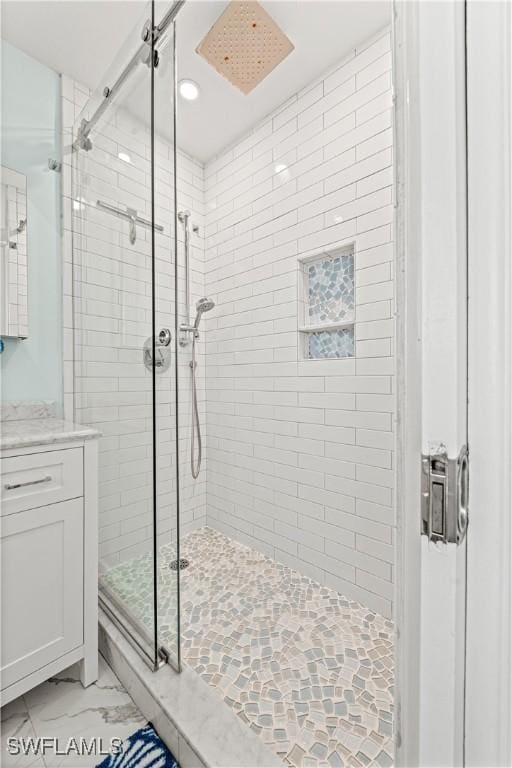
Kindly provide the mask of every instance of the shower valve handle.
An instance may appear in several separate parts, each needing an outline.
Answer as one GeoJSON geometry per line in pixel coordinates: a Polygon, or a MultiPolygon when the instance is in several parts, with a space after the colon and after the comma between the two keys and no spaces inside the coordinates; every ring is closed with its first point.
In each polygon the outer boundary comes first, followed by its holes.
{"type": "Polygon", "coordinates": [[[170,343],[172,338],[171,331],[166,328],[162,328],[159,333],[158,338],[160,345],[165,346],[169,346],[170,343]]]}

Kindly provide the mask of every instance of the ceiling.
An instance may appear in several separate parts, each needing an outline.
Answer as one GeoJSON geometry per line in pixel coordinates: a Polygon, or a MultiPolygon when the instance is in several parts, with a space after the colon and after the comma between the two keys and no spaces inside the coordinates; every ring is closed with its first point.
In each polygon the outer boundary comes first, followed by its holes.
{"type": "Polygon", "coordinates": [[[54,70],[66,74],[90,87],[96,87],[126,38],[143,15],[148,3],[140,0],[1,0],[1,37],[54,70]]]}
{"type": "MultiPolygon", "coordinates": [[[[202,161],[206,161],[247,132],[296,92],[305,87],[347,55],[356,46],[390,22],[390,3],[385,0],[262,0],[262,4],[294,44],[295,50],[249,94],[245,96],[220,75],[194,51],[227,4],[226,0],[188,0],[177,18],[178,77],[196,80],[201,90],[199,99],[194,102],[179,101],[177,133],[179,147],[202,161]]],[[[124,47],[123,65],[127,52],[139,45],[141,25],[148,14],[148,3],[135,0],[2,0],[2,37],[48,66],[94,88],[105,85],[104,76],[108,70],[115,75],[118,51],[124,47]]],[[[140,114],[140,77],[132,95],[127,92],[123,101],[140,114]]],[[[169,3],[157,2],[157,19],[162,15],[169,3]]],[[[167,116],[160,126],[168,125],[167,116]]]]}

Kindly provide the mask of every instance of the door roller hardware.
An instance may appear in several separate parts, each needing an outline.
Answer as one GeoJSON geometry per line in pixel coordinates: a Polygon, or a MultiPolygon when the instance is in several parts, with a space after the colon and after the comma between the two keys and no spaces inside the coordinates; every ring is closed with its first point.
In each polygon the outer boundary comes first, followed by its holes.
{"type": "Polygon", "coordinates": [[[428,536],[429,541],[460,544],[464,540],[468,523],[469,466],[467,445],[462,446],[457,458],[449,458],[444,444],[438,444],[427,454],[422,454],[421,465],[421,534],[428,536]]]}

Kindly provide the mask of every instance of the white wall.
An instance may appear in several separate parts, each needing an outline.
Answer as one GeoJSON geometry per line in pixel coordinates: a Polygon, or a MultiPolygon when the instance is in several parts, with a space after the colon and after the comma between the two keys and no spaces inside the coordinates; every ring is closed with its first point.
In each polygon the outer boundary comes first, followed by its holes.
{"type": "Polygon", "coordinates": [[[395,513],[394,410],[394,329],[392,109],[390,33],[386,33],[358,49],[343,64],[316,83],[296,95],[246,137],[205,167],[206,217],[205,290],[217,303],[207,322],[207,523],[387,615],[392,612],[395,513]],[[336,246],[354,244],[356,269],[356,357],[339,360],[302,360],[298,329],[298,259],[336,246]]]}

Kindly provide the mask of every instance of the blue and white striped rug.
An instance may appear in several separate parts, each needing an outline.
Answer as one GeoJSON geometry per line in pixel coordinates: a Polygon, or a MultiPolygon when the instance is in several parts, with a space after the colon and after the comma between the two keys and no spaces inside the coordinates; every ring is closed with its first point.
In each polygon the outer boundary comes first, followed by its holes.
{"type": "Polygon", "coordinates": [[[122,751],[117,754],[108,756],[95,768],[179,768],[177,761],[160,738],[152,726],[149,724],[143,728],[137,731],[122,743],[122,751]]]}

